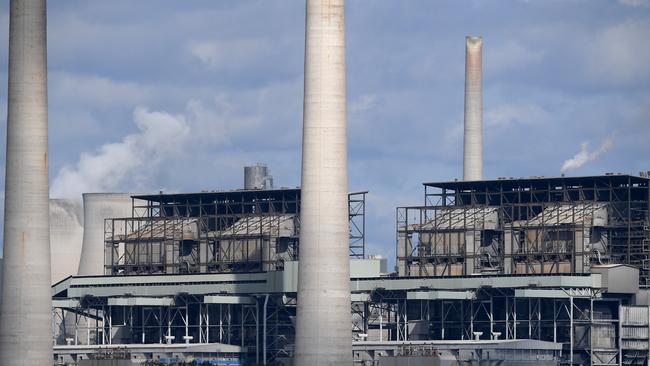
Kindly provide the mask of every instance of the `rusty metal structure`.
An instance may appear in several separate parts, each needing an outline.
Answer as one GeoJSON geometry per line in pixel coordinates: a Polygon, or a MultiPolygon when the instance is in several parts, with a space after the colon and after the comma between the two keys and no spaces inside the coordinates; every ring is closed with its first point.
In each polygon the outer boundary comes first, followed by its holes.
{"type": "Polygon", "coordinates": [[[511,179],[480,181],[425,183],[424,206],[397,208],[397,261],[399,276],[453,276],[474,275],[587,273],[594,264],[628,264],[640,268],[639,283],[643,286],[650,285],[649,179],[627,175],[611,174],[606,176],[511,179]]]}
{"type": "MultiPolygon", "coordinates": [[[[225,273],[261,272],[282,270],[284,262],[298,259],[298,248],[300,189],[260,190],[240,190],[183,194],[167,194],[134,196],[132,217],[106,219],[105,224],[105,275],[225,273]]],[[[350,243],[350,258],[362,258],[365,254],[365,191],[349,194],[349,217],[351,222],[350,243]]]]}

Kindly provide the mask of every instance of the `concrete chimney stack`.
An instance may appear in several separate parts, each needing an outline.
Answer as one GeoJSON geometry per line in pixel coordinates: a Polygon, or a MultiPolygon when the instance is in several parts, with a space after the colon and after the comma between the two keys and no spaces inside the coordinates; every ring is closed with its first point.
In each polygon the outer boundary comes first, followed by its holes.
{"type": "Polygon", "coordinates": [[[7,134],[5,189],[4,246],[3,286],[0,307],[0,365],[6,366],[21,365],[53,365],[52,341],[49,204],[48,169],[47,59],[46,49],[46,0],[10,0],[10,7],[7,134]]]}
{"type": "Polygon", "coordinates": [[[482,37],[468,37],[466,39],[466,64],[465,97],[464,124],[464,180],[483,180],[483,164],[482,107],[482,37]]]}
{"type": "Polygon", "coordinates": [[[347,140],[346,101],[345,20],[345,0],[307,0],[306,13],[306,34],[302,171],[297,318],[296,331],[295,365],[352,365],[351,316],[349,278],[347,140]]]}

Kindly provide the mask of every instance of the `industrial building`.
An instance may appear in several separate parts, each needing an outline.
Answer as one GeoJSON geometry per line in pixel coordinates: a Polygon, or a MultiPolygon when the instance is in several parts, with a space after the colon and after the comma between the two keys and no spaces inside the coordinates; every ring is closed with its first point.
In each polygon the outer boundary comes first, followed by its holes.
{"type": "MultiPolygon", "coordinates": [[[[647,261],[649,197],[648,178],[616,174],[603,176],[514,179],[425,183],[424,206],[397,208],[397,273],[387,269],[385,259],[367,257],[364,252],[365,192],[349,195],[350,243],[351,318],[354,362],[360,365],[392,365],[404,358],[436,360],[509,362],[513,365],[542,360],[548,364],[645,365],[648,361],[648,344],[647,261]]],[[[54,285],[55,356],[63,364],[86,358],[126,357],[135,360],[209,360],[239,364],[284,364],[294,352],[301,190],[288,188],[134,196],[133,216],[105,220],[105,276],[74,276],[54,285]]]]}
{"type": "Polygon", "coordinates": [[[464,181],[424,183],[423,206],[397,207],[395,233],[396,269],[387,268],[387,259],[368,255],[365,246],[366,191],[348,193],[345,38],[345,0],[306,0],[304,113],[301,187],[276,189],[265,165],[245,167],[244,190],[171,194],[84,193],[82,214],[80,202],[48,199],[46,0],[13,0],[10,13],[8,129],[3,277],[0,310],[0,365],[118,365],[141,364],[294,365],[554,365],[647,365],[650,360],[650,178],[621,174],[581,177],[483,179],[482,104],[482,37],[466,38],[464,181]]]}

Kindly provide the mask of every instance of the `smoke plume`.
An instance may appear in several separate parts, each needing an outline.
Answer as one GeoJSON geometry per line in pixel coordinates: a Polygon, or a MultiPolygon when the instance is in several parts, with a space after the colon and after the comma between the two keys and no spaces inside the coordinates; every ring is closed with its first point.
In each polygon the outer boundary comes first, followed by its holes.
{"type": "Polygon", "coordinates": [[[51,188],[51,196],[63,198],[78,198],[84,192],[104,192],[116,189],[125,181],[134,184],[136,189],[146,181],[148,169],[175,154],[182,153],[182,148],[189,139],[191,128],[186,117],[182,115],[174,115],[163,112],[152,112],[139,106],[133,113],[134,122],[139,131],[125,137],[119,142],[105,144],[96,151],[91,153],[83,152],[75,166],[64,166],[53,181],[51,188]]]}
{"type": "Polygon", "coordinates": [[[566,160],[563,164],[561,168],[561,173],[563,174],[574,170],[579,168],[588,163],[596,160],[605,153],[613,146],[613,142],[611,138],[606,138],[597,150],[590,152],[588,149],[588,142],[582,142],[580,151],[574,156],[570,159],[566,160]]]}

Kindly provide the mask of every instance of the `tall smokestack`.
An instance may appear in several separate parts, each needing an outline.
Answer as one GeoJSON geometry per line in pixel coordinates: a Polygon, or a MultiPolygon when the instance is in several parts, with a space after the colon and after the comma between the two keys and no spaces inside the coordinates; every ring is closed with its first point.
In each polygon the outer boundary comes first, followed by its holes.
{"type": "Polygon", "coordinates": [[[348,203],[346,89],[345,38],[345,0],[307,0],[306,15],[306,32],[302,174],[300,221],[300,240],[295,365],[348,365],[352,364],[348,237],[348,203]]]}
{"type": "Polygon", "coordinates": [[[483,157],[482,116],[482,38],[468,36],[466,39],[466,69],[465,92],[464,129],[464,180],[483,180],[483,157]]]}
{"type": "Polygon", "coordinates": [[[8,99],[4,234],[4,256],[2,296],[0,307],[0,364],[4,366],[17,365],[49,365],[53,364],[51,314],[51,289],[49,225],[48,174],[47,62],[46,49],[46,0],[10,0],[8,99]]]}

